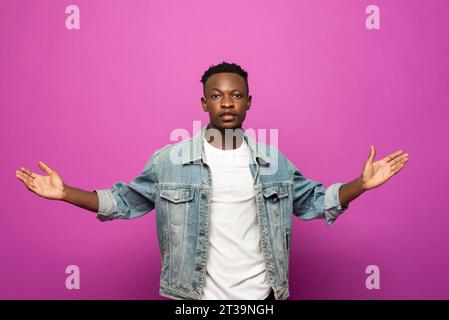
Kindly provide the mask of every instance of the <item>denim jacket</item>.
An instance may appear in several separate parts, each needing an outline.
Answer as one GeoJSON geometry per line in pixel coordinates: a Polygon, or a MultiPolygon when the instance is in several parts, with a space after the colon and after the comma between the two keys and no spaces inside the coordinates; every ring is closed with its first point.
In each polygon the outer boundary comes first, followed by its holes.
{"type": "MultiPolygon", "coordinates": [[[[156,151],[148,161],[140,175],[127,184],[123,182],[117,182],[109,189],[96,189],[99,199],[98,219],[102,221],[117,219],[132,219],[142,216],[152,210],[156,211],[157,234],[161,258],[160,295],[176,299],[201,299],[205,278],[207,258],[209,227],[209,213],[211,194],[211,175],[205,160],[203,140],[207,125],[201,131],[191,138],[174,144],[170,144],[156,151]]],[[[255,196],[262,251],[265,259],[267,275],[276,299],[283,300],[289,296],[289,258],[291,242],[292,213],[303,220],[324,219],[330,227],[337,217],[348,208],[340,205],[339,190],[343,183],[335,183],[325,189],[322,184],[305,178],[290,161],[286,158],[273,146],[258,142],[244,131],[244,137],[251,151],[250,169],[254,179],[255,196]]]]}

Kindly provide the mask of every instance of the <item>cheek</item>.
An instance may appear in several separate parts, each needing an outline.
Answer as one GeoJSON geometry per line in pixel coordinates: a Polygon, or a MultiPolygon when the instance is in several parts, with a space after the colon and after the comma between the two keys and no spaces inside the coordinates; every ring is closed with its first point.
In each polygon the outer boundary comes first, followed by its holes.
{"type": "Polygon", "coordinates": [[[240,114],[242,114],[242,115],[246,113],[247,109],[247,104],[242,102],[242,103],[238,105],[238,109],[240,114]]]}
{"type": "Polygon", "coordinates": [[[220,106],[216,106],[218,105],[212,103],[208,104],[208,109],[211,116],[215,116],[219,113],[220,109],[220,106]]]}

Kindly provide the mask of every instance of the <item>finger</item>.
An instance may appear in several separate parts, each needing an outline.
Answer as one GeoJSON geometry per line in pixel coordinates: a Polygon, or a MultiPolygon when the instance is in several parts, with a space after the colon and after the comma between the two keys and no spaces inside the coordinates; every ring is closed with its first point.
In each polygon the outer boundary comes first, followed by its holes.
{"type": "Polygon", "coordinates": [[[396,165],[394,169],[393,168],[392,173],[393,175],[396,174],[401,171],[405,164],[406,163],[401,163],[397,165],[396,165]]]}
{"type": "Polygon", "coordinates": [[[408,159],[409,158],[405,159],[401,162],[401,165],[403,165],[407,164],[408,160],[408,159]]]}
{"type": "Polygon", "coordinates": [[[29,170],[23,167],[21,167],[21,169],[22,173],[26,174],[28,176],[33,179],[36,177],[36,174],[29,170]]]}
{"type": "Polygon", "coordinates": [[[394,174],[400,173],[398,172],[402,170],[403,167],[404,169],[404,164],[402,163],[396,167],[393,171],[393,175],[394,174]]]}
{"type": "Polygon", "coordinates": [[[35,186],[32,184],[28,184],[26,185],[29,190],[35,192],[37,190],[36,186],[35,186]]]}
{"type": "Polygon", "coordinates": [[[406,155],[402,160],[401,158],[401,163],[407,163],[409,159],[408,155],[407,153],[407,157],[406,155]]]}
{"type": "Polygon", "coordinates": [[[16,177],[23,181],[25,181],[25,179],[30,179],[32,178],[28,175],[21,171],[16,171],[16,177]]]}
{"type": "Polygon", "coordinates": [[[16,173],[16,177],[24,183],[27,188],[33,191],[36,190],[36,186],[34,185],[34,181],[30,178],[29,178],[22,173],[18,172],[20,173],[16,173]]]}
{"type": "Polygon", "coordinates": [[[376,151],[373,145],[371,145],[370,148],[371,149],[370,154],[367,160],[369,162],[373,162],[376,154],[376,151]]]}
{"type": "Polygon", "coordinates": [[[24,174],[20,172],[16,174],[16,178],[17,177],[26,184],[30,184],[34,183],[34,180],[27,175],[24,174]]]}
{"type": "Polygon", "coordinates": [[[23,178],[22,177],[21,173],[18,171],[17,170],[15,174],[16,178],[17,178],[22,181],[23,178]]]}
{"type": "Polygon", "coordinates": [[[408,159],[408,154],[403,154],[400,156],[398,156],[389,162],[390,165],[392,166],[402,162],[406,159],[408,159]]]}
{"type": "Polygon", "coordinates": [[[394,159],[398,156],[402,154],[403,152],[404,151],[401,150],[397,151],[391,154],[385,158],[383,159],[388,162],[389,162],[394,159]]]}
{"type": "Polygon", "coordinates": [[[41,169],[48,174],[51,174],[52,173],[52,169],[47,166],[44,162],[41,161],[40,160],[38,164],[41,169]]]}

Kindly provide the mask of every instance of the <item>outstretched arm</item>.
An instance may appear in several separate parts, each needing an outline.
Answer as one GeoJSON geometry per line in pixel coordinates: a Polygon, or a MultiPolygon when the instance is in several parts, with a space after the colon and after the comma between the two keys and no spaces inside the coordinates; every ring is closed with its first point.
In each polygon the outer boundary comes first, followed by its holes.
{"type": "Polygon", "coordinates": [[[98,212],[99,204],[99,199],[97,193],[93,191],[93,192],[86,191],[66,185],[63,181],[60,175],[56,170],[49,167],[41,161],[38,164],[43,171],[49,175],[46,176],[40,175],[23,167],[20,170],[16,171],[16,177],[23,182],[28,189],[34,193],[44,198],[54,200],[61,200],[75,205],[93,212],[98,212]]]}
{"type": "Polygon", "coordinates": [[[108,189],[96,189],[93,191],[86,191],[66,185],[57,171],[52,169],[42,162],[38,163],[39,167],[48,175],[46,176],[40,175],[23,167],[16,172],[16,177],[23,182],[28,189],[34,193],[46,199],[61,200],[96,213],[97,217],[100,221],[107,221],[115,219],[133,219],[142,216],[150,211],[154,209],[156,176],[155,175],[155,160],[162,149],[155,152],[149,160],[141,174],[132,180],[129,184],[122,182],[118,182],[108,189]]]}
{"type": "Polygon", "coordinates": [[[364,165],[361,176],[350,182],[341,186],[339,193],[340,202],[342,206],[346,206],[364,192],[377,187],[388,181],[393,176],[400,172],[408,161],[409,154],[405,153],[401,150],[397,151],[382,159],[374,162],[374,160],[376,153],[374,146],[371,146],[371,151],[369,156],[364,165]]]}

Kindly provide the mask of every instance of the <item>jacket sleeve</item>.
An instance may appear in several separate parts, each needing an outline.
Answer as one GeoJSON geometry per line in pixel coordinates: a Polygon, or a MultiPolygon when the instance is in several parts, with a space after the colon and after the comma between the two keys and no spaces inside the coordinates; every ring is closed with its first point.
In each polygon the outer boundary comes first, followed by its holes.
{"type": "Polygon", "coordinates": [[[140,175],[133,179],[129,184],[120,181],[112,185],[111,189],[95,189],[99,199],[99,208],[97,214],[97,218],[101,221],[105,221],[117,219],[133,219],[144,215],[155,208],[155,189],[156,179],[155,162],[159,152],[155,152],[148,161],[140,175]]]}
{"type": "Polygon", "coordinates": [[[330,185],[328,188],[324,188],[323,184],[306,178],[303,176],[293,164],[289,163],[291,172],[293,175],[293,213],[303,220],[320,219],[325,219],[328,226],[331,226],[335,221],[348,207],[348,206],[343,207],[340,202],[339,195],[339,190],[343,183],[338,182],[330,185]]]}

